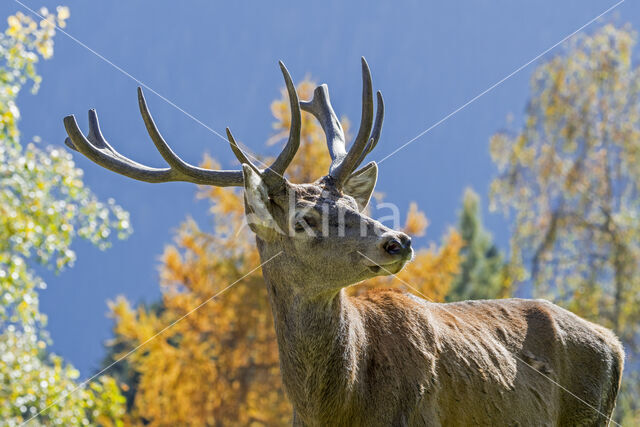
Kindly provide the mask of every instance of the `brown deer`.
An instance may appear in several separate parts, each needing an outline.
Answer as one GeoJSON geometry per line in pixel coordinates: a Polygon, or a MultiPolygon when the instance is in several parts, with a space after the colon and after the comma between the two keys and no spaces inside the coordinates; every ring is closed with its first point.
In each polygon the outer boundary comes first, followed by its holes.
{"type": "Polygon", "coordinates": [[[160,169],[143,166],[119,154],[101,135],[96,112],[89,111],[89,135],[84,137],[73,116],[64,118],[68,145],[101,166],[128,177],[147,182],[185,181],[203,185],[244,186],[246,212],[250,228],[255,232],[276,329],[283,382],[294,409],[294,425],[372,426],[409,425],[420,426],[521,425],[607,425],[613,410],[623,367],[623,349],[613,333],[544,300],[507,299],[437,304],[397,290],[377,290],[354,298],[344,291],[349,285],[379,275],[396,274],[412,256],[411,240],[406,234],[390,229],[363,213],[377,181],[377,165],[373,161],[356,170],[379,140],[383,117],[383,99],[378,91],[375,120],[371,76],[366,62],[362,59],[363,104],[360,128],[350,149],[346,151],[344,133],[330,103],[326,85],[317,87],[310,102],[300,102],[287,69],[281,64],[291,107],[291,126],[288,141],[272,165],[262,170],[249,160],[226,129],[231,148],[242,165],[242,171],[217,171],[198,168],[183,161],[169,148],[152,119],[140,89],[138,95],[140,110],[150,137],[170,168],[160,169]],[[282,177],[300,145],[301,109],[314,115],[323,127],[332,161],[328,175],[311,184],[292,184],[282,177]]]}

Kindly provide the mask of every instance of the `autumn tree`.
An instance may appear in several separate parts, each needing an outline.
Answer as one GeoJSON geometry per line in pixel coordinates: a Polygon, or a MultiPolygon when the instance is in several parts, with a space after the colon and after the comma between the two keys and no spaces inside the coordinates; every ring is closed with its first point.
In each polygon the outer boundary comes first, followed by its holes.
{"type": "MultiPolygon", "coordinates": [[[[215,187],[201,189],[200,196],[210,200],[215,227],[212,232],[203,231],[193,220],[187,220],[177,233],[175,245],[168,246],[163,254],[160,275],[163,296],[160,309],[149,310],[143,306],[134,308],[122,297],[111,304],[115,321],[113,345],[119,346],[111,360],[115,360],[185,315],[189,315],[127,358],[128,367],[119,380],[124,388],[134,389],[129,420],[132,424],[175,425],[286,425],[291,423],[291,408],[284,393],[280,377],[277,344],[265,287],[260,271],[255,269],[260,262],[254,239],[245,222],[242,192],[215,187]]],[[[440,245],[418,250],[415,261],[407,266],[396,278],[377,278],[352,290],[358,292],[367,287],[384,285],[401,287],[441,302],[458,270],[461,238],[452,230],[440,245]]],[[[311,115],[303,113],[301,145],[288,173],[292,182],[311,182],[325,174],[330,162],[322,129],[311,115]]],[[[289,130],[289,103],[284,93],[271,107],[275,120],[275,134],[267,143],[278,143],[289,130]]],[[[405,227],[407,232],[420,235],[426,227],[426,217],[412,204],[405,227]]],[[[297,88],[302,99],[310,99],[315,84],[305,80],[297,88]]],[[[206,165],[216,167],[214,160],[207,158],[206,165]]],[[[348,129],[348,121],[342,119],[343,128],[348,129]]]]}
{"type": "Polygon", "coordinates": [[[9,28],[0,36],[0,294],[2,299],[0,305],[0,418],[4,426],[17,426],[29,420],[31,425],[60,425],[77,426],[90,424],[119,425],[124,411],[124,401],[114,380],[105,376],[72,393],[77,387],[78,371],[60,357],[48,352],[47,348],[51,341],[46,332],[46,316],[39,311],[38,291],[47,285],[33,270],[36,263],[60,271],[73,264],[76,256],[70,246],[75,237],[82,237],[103,248],[109,244],[109,236],[115,229],[122,238],[130,232],[128,214],[112,202],[102,203],[83,184],[82,171],[75,167],[70,154],[56,147],[43,147],[36,138],[25,146],[21,142],[18,128],[19,112],[16,102],[19,93],[25,84],[32,82],[32,92],[36,92],[41,80],[36,71],[37,60],[51,58],[56,24],[63,28],[69,15],[68,8],[58,7],[55,13],[42,8],[39,13],[46,19],[37,22],[21,13],[8,17],[9,28]]]}
{"type": "Polygon", "coordinates": [[[464,245],[460,252],[461,259],[460,272],[456,277],[447,296],[447,300],[452,301],[472,299],[488,299],[499,298],[508,296],[510,288],[503,255],[498,247],[494,244],[491,234],[485,230],[482,220],[480,198],[471,188],[467,188],[464,193],[462,206],[458,221],[458,230],[462,238],[464,245]]]}
{"type": "Polygon", "coordinates": [[[626,363],[627,379],[638,364],[637,356],[640,313],[638,298],[640,291],[640,69],[632,67],[632,54],[636,38],[631,29],[605,25],[592,34],[577,37],[567,44],[565,52],[541,64],[534,72],[531,83],[531,96],[522,128],[514,133],[500,132],[491,139],[491,154],[501,174],[492,183],[493,206],[514,214],[511,244],[511,266],[521,282],[530,279],[537,295],[552,299],[576,313],[613,329],[620,337],[630,358],[626,363]]]}

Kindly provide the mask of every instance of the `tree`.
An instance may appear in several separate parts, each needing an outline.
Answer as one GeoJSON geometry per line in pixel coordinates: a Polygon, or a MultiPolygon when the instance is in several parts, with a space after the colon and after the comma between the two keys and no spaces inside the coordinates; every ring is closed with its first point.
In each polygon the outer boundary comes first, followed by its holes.
{"type": "Polygon", "coordinates": [[[460,252],[462,259],[460,270],[447,296],[447,300],[451,301],[473,299],[490,299],[508,296],[510,286],[507,278],[502,254],[498,247],[493,243],[491,234],[483,228],[479,197],[472,189],[466,188],[463,198],[463,205],[459,215],[458,228],[465,245],[460,252]]]}
{"type": "Polygon", "coordinates": [[[576,313],[613,329],[622,339],[630,359],[626,362],[627,377],[637,366],[640,277],[640,160],[640,69],[632,67],[631,59],[636,37],[630,29],[606,25],[591,34],[578,37],[568,44],[565,52],[540,65],[534,72],[531,85],[532,93],[522,129],[514,133],[501,132],[492,137],[491,154],[501,174],[492,182],[492,204],[515,213],[511,242],[511,267],[520,282],[530,278],[538,295],[553,299],[576,313]]]}
{"type": "MultiPolygon", "coordinates": [[[[186,314],[192,313],[126,359],[131,369],[122,376],[127,388],[135,390],[129,420],[132,424],[173,425],[290,425],[291,408],[285,396],[280,377],[277,344],[265,285],[259,270],[243,279],[243,275],[255,268],[260,262],[254,239],[245,223],[242,193],[217,187],[201,189],[200,196],[210,200],[215,227],[212,233],[202,231],[194,221],[188,219],[177,233],[176,244],[166,248],[159,271],[163,293],[161,310],[150,310],[142,306],[135,309],[122,297],[111,304],[115,321],[113,344],[119,346],[120,352],[115,354],[112,360],[122,356],[186,314]],[[192,312],[194,308],[206,302],[206,306],[192,312]],[[233,288],[219,295],[231,283],[233,288]]],[[[419,249],[414,262],[395,278],[377,278],[364,286],[354,287],[353,292],[362,292],[365,286],[388,285],[406,287],[408,283],[429,298],[442,301],[458,269],[461,240],[455,231],[450,231],[440,248],[419,249]]],[[[288,169],[292,182],[312,181],[326,173],[329,163],[323,131],[310,114],[303,113],[301,146],[293,163],[288,169]]],[[[284,94],[272,104],[276,134],[268,143],[278,142],[289,131],[289,101],[284,94]]],[[[407,220],[406,231],[415,234],[423,234],[427,218],[412,204],[407,220]]],[[[301,98],[310,99],[315,84],[306,80],[297,87],[301,98]]],[[[215,167],[213,160],[207,158],[206,165],[215,167]]],[[[343,127],[348,128],[348,122],[343,119],[343,127]]]]}
{"type": "Polygon", "coordinates": [[[19,13],[8,18],[9,28],[0,37],[0,291],[2,301],[0,308],[0,416],[4,425],[17,426],[35,416],[31,424],[85,425],[89,423],[105,425],[119,425],[123,410],[123,399],[113,378],[103,377],[66,396],[77,387],[78,372],[59,357],[46,351],[50,341],[45,329],[47,317],[39,311],[38,291],[46,285],[33,271],[33,264],[40,263],[60,271],[73,264],[76,255],[69,247],[76,236],[82,237],[102,248],[108,246],[111,231],[116,229],[121,238],[130,233],[128,214],[112,201],[103,204],[82,183],[82,171],[76,168],[69,154],[54,147],[40,148],[37,137],[25,147],[21,143],[18,127],[19,111],[15,101],[21,88],[31,80],[35,93],[41,80],[35,67],[40,57],[48,60],[53,53],[54,22],[63,28],[69,15],[68,8],[58,7],[55,14],[43,8],[39,11],[46,19],[38,23],[29,17],[19,13]]]}

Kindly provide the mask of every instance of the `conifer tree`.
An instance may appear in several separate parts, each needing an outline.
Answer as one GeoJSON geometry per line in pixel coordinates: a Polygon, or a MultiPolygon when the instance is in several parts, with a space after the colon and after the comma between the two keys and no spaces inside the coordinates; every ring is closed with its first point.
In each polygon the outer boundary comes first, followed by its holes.
{"type": "Polygon", "coordinates": [[[460,271],[452,285],[451,290],[447,296],[447,300],[451,301],[473,299],[488,299],[504,297],[508,293],[508,289],[503,258],[503,254],[493,242],[491,234],[485,230],[482,221],[480,198],[471,188],[467,188],[464,193],[462,208],[459,214],[458,229],[464,243],[460,253],[462,260],[460,266],[460,271]]]}

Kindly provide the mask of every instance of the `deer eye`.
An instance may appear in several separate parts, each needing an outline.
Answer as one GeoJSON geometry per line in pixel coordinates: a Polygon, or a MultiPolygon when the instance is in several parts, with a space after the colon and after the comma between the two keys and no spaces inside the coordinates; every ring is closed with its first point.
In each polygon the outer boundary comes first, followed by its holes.
{"type": "Polygon", "coordinates": [[[304,216],[297,219],[294,225],[294,230],[297,232],[301,232],[305,231],[305,226],[307,230],[308,229],[310,228],[312,229],[316,227],[317,223],[317,221],[315,217],[307,215],[304,216]]]}

